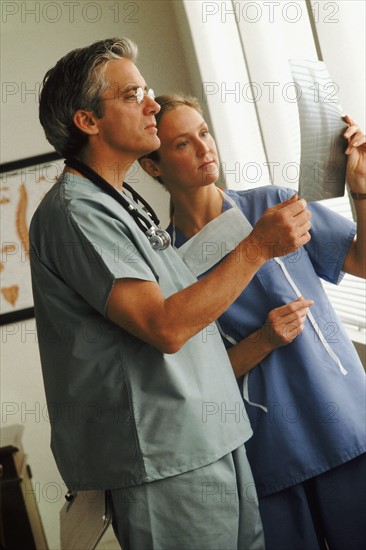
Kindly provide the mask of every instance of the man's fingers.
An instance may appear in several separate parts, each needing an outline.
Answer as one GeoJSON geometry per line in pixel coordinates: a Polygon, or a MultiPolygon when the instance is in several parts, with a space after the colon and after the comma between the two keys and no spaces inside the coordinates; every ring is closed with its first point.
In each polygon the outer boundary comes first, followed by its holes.
{"type": "Polygon", "coordinates": [[[298,235],[300,239],[303,237],[308,237],[310,240],[310,236],[309,232],[311,228],[311,222],[309,221],[307,221],[298,227],[298,235]]]}
{"type": "Polygon", "coordinates": [[[263,247],[263,253],[267,259],[291,253],[308,242],[311,237],[309,233],[310,226],[309,221],[311,214],[307,208],[307,204],[305,200],[301,199],[295,194],[291,198],[268,209],[257,222],[253,230],[253,239],[263,247]]]}
{"type": "Polygon", "coordinates": [[[300,237],[310,230],[311,226],[311,216],[309,211],[304,211],[295,218],[296,222],[296,226],[294,227],[294,231],[297,231],[297,236],[301,236],[300,237]]]}
{"type": "Polygon", "coordinates": [[[280,203],[280,210],[282,209],[286,209],[292,216],[296,216],[304,212],[308,212],[307,209],[307,202],[303,199],[299,199],[297,195],[295,195],[292,197],[287,201],[280,203]]]}
{"type": "Polygon", "coordinates": [[[279,210],[298,201],[298,196],[299,195],[295,194],[293,196],[288,199],[273,206],[270,208],[274,211],[275,210],[279,210]]]}
{"type": "Polygon", "coordinates": [[[309,221],[311,218],[311,212],[307,209],[307,205],[306,201],[302,199],[294,201],[293,202],[290,198],[290,202],[286,201],[276,206],[280,206],[278,212],[283,216],[283,220],[288,224],[289,228],[293,227],[294,229],[298,228],[298,234],[302,235],[309,230],[311,226],[309,221]]]}
{"type": "Polygon", "coordinates": [[[298,195],[296,192],[295,194],[290,197],[290,198],[285,201],[282,202],[282,206],[283,205],[287,203],[290,204],[298,201],[299,199],[298,195]]]}

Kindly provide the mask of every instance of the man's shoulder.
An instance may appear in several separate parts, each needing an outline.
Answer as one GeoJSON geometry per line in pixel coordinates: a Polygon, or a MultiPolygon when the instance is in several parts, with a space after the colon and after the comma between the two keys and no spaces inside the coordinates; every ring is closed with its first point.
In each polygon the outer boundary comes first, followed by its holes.
{"type": "Polygon", "coordinates": [[[61,178],[59,178],[54,184],[47,192],[35,210],[32,219],[31,224],[38,220],[42,222],[46,218],[52,218],[60,212],[61,203],[61,199],[60,192],[61,188],[60,184],[61,178]]]}
{"type": "MultiPolygon", "coordinates": [[[[78,199],[86,198],[90,194],[90,190],[86,192],[81,182],[76,182],[67,174],[62,174],[48,191],[39,204],[33,214],[30,225],[30,235],[39,234],[45,232],[49,234],[57,232],[58,228],[62,228],[65,233],[68,223],[68,219],[72,218],[72,213],[71,204],[78,199]]],[[[79,178],[81,179],[88,183],[84,178],[79,178]]]]}
{"type": "Polygon", "coordinates": [[[78,217],[79,214],[83,214],[85,210],[92,210],[100,207],[103,203],[105,195],[90,181],[83,177],[67,173],[60,176],[56,183],[52,186],[36,209],[32,221],[37,219],[43,222],[49,221],[50,223],[60,221],[66,217],[78,217]]]}

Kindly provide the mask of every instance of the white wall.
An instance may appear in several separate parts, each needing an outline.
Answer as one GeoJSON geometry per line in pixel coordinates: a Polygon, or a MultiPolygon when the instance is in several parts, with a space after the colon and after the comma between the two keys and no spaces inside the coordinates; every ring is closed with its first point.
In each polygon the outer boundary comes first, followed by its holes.
{"type": "MultiPolygon", "coordinates": [[[[53,151],[44,136],[38,121],[37,89],[46,71],[62,56],[72,49],[83,46],[100,39],[115,36],[127,36],[137,42],[140,51],[138,65],[149,86],[153,87],[157,94],[177,90],[189,92],[191,88],[190,77],[177,35],[177,27],[171,2],[154,0],[125,2],[113,0],[68,2],[46,0],[41,2],[29,1],[1,2],[1,67],[2,87],[1,110],[1,163],[53,151]],[[70,4],[74,4],[73,13],[70,4]]],[[[2,327],[1,374],[2,426],[7,427],[15,423],[24,427],[23,446],[33,473],[33,481],[49,545],[52,550],[59,548],[58,512],[64,501],[65,488],[59,475],[49,448],[50,430],[45,404],[34,319],[2,327]]],[[[129,180],[152,204],[165,225],[168,219],[168,196],[158,185],[142,175],[142,170],[133,170],[129,180]]]]}

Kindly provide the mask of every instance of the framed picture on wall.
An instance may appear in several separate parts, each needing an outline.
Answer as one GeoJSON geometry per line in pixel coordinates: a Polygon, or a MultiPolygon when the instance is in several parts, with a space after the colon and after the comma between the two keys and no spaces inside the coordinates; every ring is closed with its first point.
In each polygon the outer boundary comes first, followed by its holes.
{"type": "Polygon", "coordinates": [[[0,305],[0,325],[28,319],[34,316],[29,259],[29,225],[34,212],[41,200],[63,171],[63,161],[57,153],[50,153],[7,163],[0,165],[0,213],[1,227],[0,260],[0,280],[1,284],[0,305]]]}

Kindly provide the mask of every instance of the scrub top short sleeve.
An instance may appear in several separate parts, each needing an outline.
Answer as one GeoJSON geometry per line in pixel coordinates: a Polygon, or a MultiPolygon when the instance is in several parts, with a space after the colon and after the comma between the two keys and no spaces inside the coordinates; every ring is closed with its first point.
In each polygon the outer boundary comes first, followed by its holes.
{"type": "Polygon", "coordinates": [[[312,226],[310,232],[312,238],[305,246],[317,275],[326,281],[336,284],[340,283],[344,275],[342,269],[345,259],[356,233],[356,224],[317,202],[307,204],[312,215],[311,220],[312,226]]]}
{"type": "Polygon", "coordinates": [[[39,259],[60,275],[65,283],[72,288],[100,313],[104,316],[106,303],[114,282],[117,278],[133,278],[156,282],[158,277],[149,267],[131,238],[130,230],[124,221],[116,216],[114,200],[101,192],[97,194],[98,204],[94,198],[94,209],[90,211],[90,193],[92,184],[83,178],[67,174],[65,177],[66,185],[60,186],[57,194],[50,194],[46,199],[45,207],[54,212],[52,202],[60,199],[62,220],[55,219],[43,236],[39,235],[40,246],[39,259]],[[79,187],[77,197],[73,197],[75,185],[79,187]]]}

